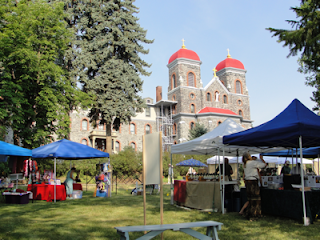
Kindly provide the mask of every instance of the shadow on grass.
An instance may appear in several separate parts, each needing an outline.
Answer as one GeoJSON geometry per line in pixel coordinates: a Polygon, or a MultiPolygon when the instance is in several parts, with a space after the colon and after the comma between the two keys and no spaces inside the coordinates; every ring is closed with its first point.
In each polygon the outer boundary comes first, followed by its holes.
{"type": "MultiPolygon", "coordinates": [[[[25,205],[9,204],[0,203],[0,239],[90,239],[120,239],[114,227],[119,226],[143,225],[143,196],[132,196],[126,188],[119,190],[117,195],[113,194],[111,198],[93,198],[93,191],[83,192],[83,198],[81,199],[54,202],[36,201],[25,205]]],[[[223,223],[222,230],[218,232],[220,239],[310,239],[319,239],[318,234],[320,225],[318,221],[305,228],[302,223],[290,219],[268,216],[260,219],[254,222],[250,222],[237,213],[229,213],[225,214],[217,213],[206,213],[195,210],[188,211],[183,209],[178,208],[170,204],[170,196],[166,195],[170,192],[170,186],[164,186],[164,224],[211,220],[223,223]]],[[[147,195],[147,224],[160,224],[160,195],[147,195]]],[[[165,231],[164,235],[164,239],[195,239],[180,232],[165,231]]],[[[140,231],[136,233],[130,233],[130,238],[134,239],[143,235],[140,231]]],[[[205,228],[199,228],[199,232],[205,233],[205,228]]]]}

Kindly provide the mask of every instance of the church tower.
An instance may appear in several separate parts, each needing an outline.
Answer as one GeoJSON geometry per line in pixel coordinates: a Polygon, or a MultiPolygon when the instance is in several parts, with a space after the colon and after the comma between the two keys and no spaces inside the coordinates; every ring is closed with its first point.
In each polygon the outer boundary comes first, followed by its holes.
{"type": "Polygon", "coordinates": [[[186,48],[183,39],[183,44],[181,48],[171,56],[168,62],[169,76],[168,96],[168,100],[179,102],[174,106],[173,113],[177,112],[186,113],[195,113],[198,111],[197,106],[200,107],[201,103],[201,94],[200,90],[203,87],[201,79],[200,67],[201,63],[200,59],[196,52],[195,52],[186,48]]]}
{"type": "Polygon", "coordinates": [[[222,83],[229,91],[228,98],[228,108],[232,111],[243,117],[243,120],[251,120],[250,111],[249,94],[247,89],[246,80],[246,71],[243,64],[238,59],[233,59],[229,53],[229,48],[227,58],[220,62],[216,67],[216,74],[219,79],[222,83]]]}

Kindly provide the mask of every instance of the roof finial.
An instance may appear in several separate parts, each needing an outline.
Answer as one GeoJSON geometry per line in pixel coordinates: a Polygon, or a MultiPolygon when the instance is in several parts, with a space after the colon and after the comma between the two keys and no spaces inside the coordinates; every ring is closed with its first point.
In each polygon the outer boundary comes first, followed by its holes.
{"type": "Polygon", "coordinates": [[[182,41],[183,45],[182,43],[182,49],[186,49],[185,45],[184,44],[185,40],[183,38],[182,41]]]}
{"type": "Polygon", "coordinates": [[[232,58],[230,54],[229,53],[229,49],[227,49],[228,53],[227,58],[232,58]]]}
{"type": "Polygon", "coordinates": [[[213,69],[212,69],[214,73],[214,77],[217,77],[216,73],[217,71],[217,69],[215,68],[213,69]]]}

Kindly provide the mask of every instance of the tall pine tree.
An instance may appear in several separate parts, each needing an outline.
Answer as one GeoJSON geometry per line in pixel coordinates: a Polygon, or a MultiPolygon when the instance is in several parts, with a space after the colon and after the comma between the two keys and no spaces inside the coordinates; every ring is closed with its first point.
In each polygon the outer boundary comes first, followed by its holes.
{"type": "Polygon", "coordinates": [[[68,23],[77,30],[77,40],[74,42],[77,49],[73,63],[73,69],[76,69],[78,79],[82,85],[83,91],[94,96],[94,103],[89,114],[90,118],[94,125],[98,120],[107,125],[107,137],[111,135],[111,128],[113,123],[117,127],[122,123],[129,123],[136,112],[141,112],[145,105],[144,101],[139,94],[142,90],[143,82],[139,76],[148,76],[151,74],[144,69],[151,66],[140,58],[141,54],[147,54],[149,50],[145,50],[143,44],[148,44],[154,41],[146,39],[146,30],[140,27],[138,19],[135,15],[137,12],[137,7],[133,5],[133,0],[84,0],[78,1],[67,2],[66,7],[69,16],[68,23]]]}
{"type": "Polygon", "coordinates": [[[283,42],[284,46],[288,46],[290,52],[288,56],[294,56],[300,54],[299,62],[300,66],[299,71],[308,75],[306,78],[306,84],[316,88],[311,99],[317,103],[313,110],[319,110],[320,104],[320,75],[319,71],[320,65],[320,43],[319,45],[320,37],[320,2],[317,0],[301,0],[301,3],[299,7],[290,7],[296,14],[298,20],[286,20],[294,28],[290,30],[282,29],[268,28],[269,31],[279,38],[278,42],[283,42]]]}

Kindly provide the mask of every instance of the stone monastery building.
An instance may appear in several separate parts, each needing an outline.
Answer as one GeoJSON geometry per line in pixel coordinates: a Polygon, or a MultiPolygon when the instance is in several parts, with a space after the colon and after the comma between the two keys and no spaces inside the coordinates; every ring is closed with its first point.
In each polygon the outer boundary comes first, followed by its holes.
{"type": "MultiPolygon", "coordinates": [[[[167,100],[162,100],[162,86],[156,87],[156,102],[151,98],[145,98],[147,108],[141,113],[137,113],[129,124],[122,124],[119,131],[112,131],[112,152],[120,152],[124,147],[129,145],[138,151],[142,151],[142,135],[158,131],[163,131],[163,146],[166,151],[173,144],[178,144],[188,140],[189,130],[198,122],[202,124],[211,131],[229,117],[241,125],[245,128],[250,128],[252,123],[250,116],[250,109],[249,96],[246,84],[246,71],[243,64],[238,60],[232,58],[228,52],[227,58],[218,63],[214,70],[214,76],[208,84],[204,87],[201,78],[201,62],[197,53],[186,48],[184,43],[181,48],[170,57],[167,65],[168,69],[168,89],[167,100]]],[[[86,111],[73,111],[71,114],[71,129],[70,140],[88,145],[101,150],[105,150],[106,144],[106,130],[104,125],[97,124],[98,128],[93,128],[89,122],[86,111]]]]}

